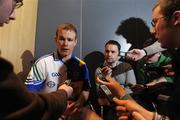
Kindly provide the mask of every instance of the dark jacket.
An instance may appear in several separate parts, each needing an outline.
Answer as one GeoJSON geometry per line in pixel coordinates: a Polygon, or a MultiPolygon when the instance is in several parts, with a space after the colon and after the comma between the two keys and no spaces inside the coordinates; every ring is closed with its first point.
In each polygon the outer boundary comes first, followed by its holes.
{"type": "Polygon", "coordinates": [[[63,90],[59,90],[56,92],[44,94],[42,93],[29,93],[23,83],[23,81],[19,80],[16,75],[13,71],[13,67],[11,63],[2,58],[0,58],[0,120],[56,120],[59,116],[63,114],[66,108],[67,104],[67,93],[63,90]]]}
{"type": "Polygon", "coordinates": [[[174,56],[172,64],[173,64],[173,69],[176,75],[175,76],[174,87],[173,85],[174,89],[174,90],[171,97],[170,97],[168,106],[169,108],[168,107],[169,113],[171,115],[169,115],[172,120],[180,120],[180,109],[179,111],[180,107],[180,47],[176,52],[174,56]]]}

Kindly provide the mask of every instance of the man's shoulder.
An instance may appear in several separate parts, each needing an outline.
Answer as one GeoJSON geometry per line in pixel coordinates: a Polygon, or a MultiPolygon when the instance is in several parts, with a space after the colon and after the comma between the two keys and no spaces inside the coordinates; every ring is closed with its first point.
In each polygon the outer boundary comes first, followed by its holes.
{"type": "Polygon", "coordinates": [[[132,66],[128,63],[126,62],[122,62],[116,66],[116,69],[120,69],[121,71],[125,71],[132,70],[132,66]]]}
{"type": "Polygon", "coordinates": [[[8,61],[3,58],[0,57],[0,80],[2,80],[6,79],[9,74],[13,72],[13,65],[8,61]]]}
{"type": "Polygon", "coordinates": [[[11,69],[12,72],[13,70],[13,65],[12,65],[10,61],[9,63],[9,61],[5,59],[0,57],[0,68],[3,68],[1,69],[6,68],[11,69]]]}
{"type": "Polygon", "coordinates": [[[123,62],[118,65],[121,66],[129,68],[130,67],[131,69],[131,64],[130,64],[126,62],[123,62]]]}
{"type": "Polygon", "coordinates": [[[51,54],[47,54],[42,56],[36,60],[35,64],[40,63],[46,61],[55,61],[54,56],[53,58],[53,53],[49,53],[51,54]]]}
{"type": "Polygon", "coordinates": [[[76,56],[73,56],[73,58],[80,66],[85,65],[87,64],[81,59],[76,56]]]}

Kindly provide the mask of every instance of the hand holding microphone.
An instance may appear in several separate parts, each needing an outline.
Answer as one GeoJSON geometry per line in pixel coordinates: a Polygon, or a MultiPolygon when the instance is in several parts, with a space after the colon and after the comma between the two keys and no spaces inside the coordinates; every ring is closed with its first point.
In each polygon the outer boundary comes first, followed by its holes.
{"type": "Polygon", "coordinates": [[[58,89],[61,90],[65,90],[67,94],[68,98],[70,98],[70,96],[71,96],[73,92],[73,88],[70,86],[66,84],[62,84],[61,87],[60,85],[58,89]]]}
{"type": "Polygon", "coordinates": [[[104,78],[109,77],[111,77],[112,73],[112,69],[110,67],[106,66],[101,66],[100,72],[104,78]]]}

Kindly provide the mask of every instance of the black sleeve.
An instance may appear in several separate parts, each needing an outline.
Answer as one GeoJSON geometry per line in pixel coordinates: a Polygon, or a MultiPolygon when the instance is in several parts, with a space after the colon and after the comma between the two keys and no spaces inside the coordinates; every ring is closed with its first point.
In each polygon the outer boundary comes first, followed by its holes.
{"type": "Polygon", "coordinates": [[[8,61],[0,57],[0,79],[1,81],[6,79],[7,78],[9,73],[13,72],[13,65],[8,61]]]}
{"type": "Polygon", "coordinates": [[[11,63],[1,58],[0,59],[0,97],[1,95],[0,104],[0,120],[28,120],[54,120],[64,113],[65,110],[67,105],[67,93],[63,90],[58,90],[57,92],[49,93],[29,93],[24,84],[22,80],[18,79],[17,75],[13,72],[13,67],[11,63]]]}
{"type": "Polygon", "coordinates": [[[173,58],[173,63],[172,61],[173,69],[174,73],[175,71],[175,77],[173,86],[173,90],[172,94],[169,99],[167,107],[170,107],[166,109],[169,111],[168,112],[169,115],[170,113],[170,119],[175,120],[180,120],[179,107],[180,109],[180,66],[179,68],[180,64],[180,49],[179,49],[177,50],[176,51],[176,52],[173,58]]]}
{"type": "Polygon", "coordinates": [[[45,107],[46,111],[45,116],[48,117],[52,119],[56,119],[65,112],[67,105],[68,98],[67,97],[67,93],[63,90],[58,90],[58,91],[46,94],[41,93],[37,94],[42,98],[45,103],[45,107]]]}

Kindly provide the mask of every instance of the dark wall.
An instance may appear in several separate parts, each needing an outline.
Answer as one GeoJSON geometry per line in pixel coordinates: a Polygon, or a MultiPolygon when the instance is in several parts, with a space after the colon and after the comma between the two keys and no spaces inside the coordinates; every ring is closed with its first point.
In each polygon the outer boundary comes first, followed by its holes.
{"type": "MultiPolygon", "coordinates": [[[[103,52],[104,43],[109,39],[113,39],[117,40],[121,43],[122,47],[122,51],[126,51],[129,46],[124,38],[133,40],[131,39],[135,38],[136,42],[141,43],[141,41],[138,36],[145,34],[144,32],[139,30],[140,28],[136,21],[132,21],[134,25],[127,27],[123,27],[123,31],[127,31],[124,37],[116,34],[117,29],[121,21],[129,19],[130,17],[139,18],[143,20],[150,26],[151,15],[151,11],[152,7],[156,0],[39,0],[38,7],[37,29],[36,36],[35,57],[37,58],[41,56],[50,52],[55,49],[54,38],[57,25],[64,22],[71,22],[77,26],[79,32],[78,36],[79,40],[74,52],[78,57],[83,58],[88,54],[94,51],[99,51],[103,52]]],[[[141,39],[145,39],[145,37],[141,39]]]]}
{"type": "MultiPolygon", "coordinates": [[[[56,48],[54,40],[56,30],[57,26],[61,23],[68,22],[73,23],[77,28],[79,32],[80,30],[81,21],[81,1],[79,0],[39,0],[38,3],[38,7],[37,26],[36,38],[35,53],[35,58],[39,58],[41,56],[51,52],[56,48]]],[[[80,56],[80,38],[75,49],[75,54],[78,56],[80,56]]],[[[80,32],[78,34],[78,39],[80,35],[80,32]]]]}

